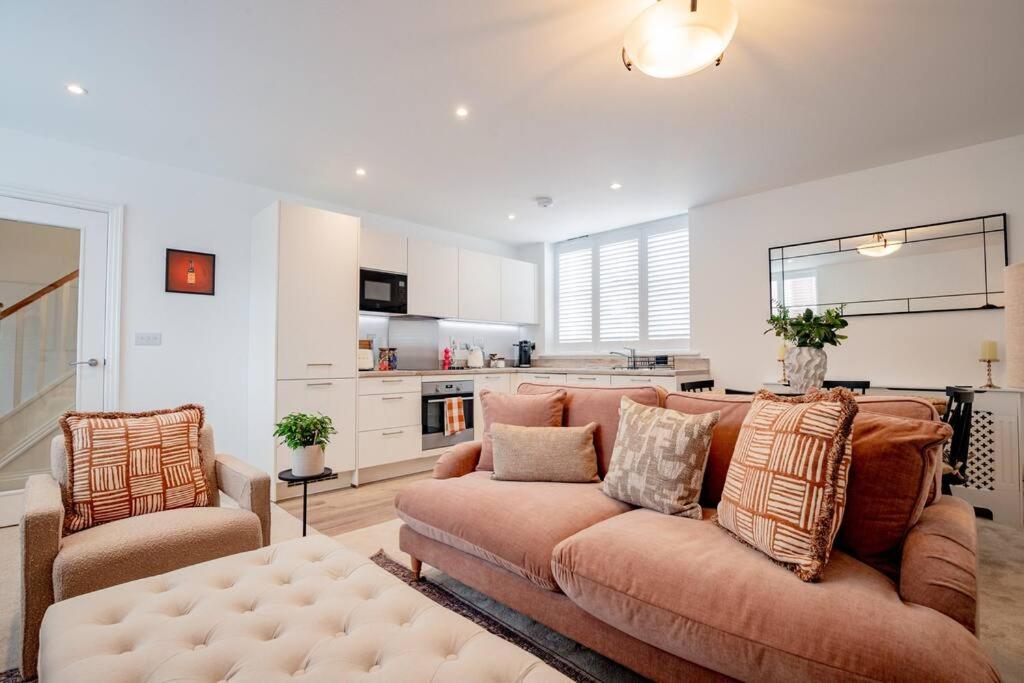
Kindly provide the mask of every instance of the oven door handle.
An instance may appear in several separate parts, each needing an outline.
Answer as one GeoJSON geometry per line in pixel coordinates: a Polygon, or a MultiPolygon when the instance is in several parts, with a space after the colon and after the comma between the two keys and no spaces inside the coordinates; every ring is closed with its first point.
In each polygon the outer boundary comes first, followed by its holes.
{"type": "MultiPolygon", "coordinates": [[[[424,401],[429,404],[432,403],[443,403],[448,399],[428,399],[424,401]]],[[[472,401],[474,399],[471,397],[462,397],[464,402],[468,401],[472,401]]]]}

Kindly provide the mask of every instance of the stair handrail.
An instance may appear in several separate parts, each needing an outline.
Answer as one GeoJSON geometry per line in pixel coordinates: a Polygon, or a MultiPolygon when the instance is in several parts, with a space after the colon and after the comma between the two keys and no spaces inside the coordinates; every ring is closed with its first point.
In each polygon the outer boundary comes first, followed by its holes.
{"type": "Polygon", "coordinates": [[[79,276],[79,270],[77,269],[40,289],[8,307],[0,308],[0,320],[12,315],[21,309],[27,307],[47,294],[78,278],[79,276]]]}

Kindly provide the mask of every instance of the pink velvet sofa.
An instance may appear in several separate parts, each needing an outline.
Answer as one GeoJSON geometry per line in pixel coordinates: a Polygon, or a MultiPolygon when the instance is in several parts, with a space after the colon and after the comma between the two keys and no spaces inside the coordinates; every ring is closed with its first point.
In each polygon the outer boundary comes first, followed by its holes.
{"type": "MultiPolygon", "coordinates": [[[[400,546],[419,565],[423,562],[645,676],[658,681],[739,679],[768,681],[823,680],[987,681],[999,678],[976,637],[976,531],[972,508],[962,500],[937,494],[938,447],[929,450],[920,467],[884,474],[882,478],[903,477],[919,492],[899,509],[911,510],[915,521],[894,553],[890,571],[876,557],[866,561],[844,547],[842,533],[821,582],[809,584],[728,535],[711,520],[749,398],[706,394],[666,394],[654,388],[584,389],[567,387],[566,426],[598,422],[595,444],[603,477],[615,439],[620,396],[689,413],[723,412],[713,438],[702,496],[704,520],[684,519],[626,505],[604,495],[597,484],[493,481],[488,471],[477,471],[480,442],[461,444],[438,460],[433,479],[413,483],[398,494],[395,505],[402,520],[400,546]]],[[[901,397],[861,397],[861,413],[881,413],[920,420],[937,420],[935,409],[924,400],[901,397]]],[[[523,384],[519,393],[549,393],[554,387],[523,384]]],[[[881,513],[876,509],[855,511],[843,521],[855,529],[857,515],[881,513]]],[[[884,427],[868,436],[885,439],[884,427]]],[[[878,477],[878,461],[870,475],[878,477]]]]}

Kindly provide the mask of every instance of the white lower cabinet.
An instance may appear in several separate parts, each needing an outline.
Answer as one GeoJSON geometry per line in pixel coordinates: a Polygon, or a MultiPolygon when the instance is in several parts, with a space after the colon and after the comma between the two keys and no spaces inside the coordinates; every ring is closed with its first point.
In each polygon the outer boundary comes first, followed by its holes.
{"type": "Polygon", "coordinates": [[[523,383],[565,385],[568,376],[564,373],[522,372],[517,373],[512,381],[511,393],[515,394],[518,390],[518,386],[523,383]]]}
{"type": "Polygon", "coordinates": [[[421,422],[420,392],[414,393],[405,393],[370,395],[363,395],[358,397],[358,428],[360,432],[384,429],[392,427],[419,426],[421,422]]]}
{"type": "Polygon", "coordinates": [[[421,429],[419,425],[360,432],[358,436],[359,460],[359,469],[381,465],[399,462],[420,457],[422,441],[421,429]]]}
{"type": "Polygon", "coordinates": [[[478,441],[482,438],[484,426],[484,416],[483,405],[479,394],[485,389],[496,393],[509,394],[511,389],[511,375],[507,373],[497,373],[495,374],[482,374],[474,376],[474,433],[478,441]]]}
{"type": "Polygon", "coordinates": [[[611,386],[611,376],[607,375],[568,374],[566,375],[566,384],[572,386],[589,387],[587,386],[604,387],[611,386]]]}
{"type": "Polygon", "coordinates": [[[659,386],[671,392],[679,390],[679,386],[674,377],[658,376],[648,376],[616,375],[611,377],[611,386],[616,387],[643,386],[659,386]]]}
{"type": "MultiPolygon", "coordinates": [[[[277,382],[277,420],[291,413],[299,412],[325,415],[331,418],[337,433],[331,436],[330,442],[325,451],[325,465],[338,473],[355,470],[356,427],[355,420],[356,399],[354,379],[312,379],[308,380],[281,380],[277,382]]],[[[277,471],[290,468],[291,451],[285,446],[278,445],[276,452],[277,471]]],[[[273,429],[273,425],[267,425],[268,435],[273,429]]]]}

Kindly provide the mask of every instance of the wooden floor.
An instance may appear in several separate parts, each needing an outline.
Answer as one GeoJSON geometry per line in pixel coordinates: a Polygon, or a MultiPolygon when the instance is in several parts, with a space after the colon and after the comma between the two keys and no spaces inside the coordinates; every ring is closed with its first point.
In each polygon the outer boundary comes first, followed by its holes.
{"type": "MultiPolygon", "coordinates": [[[[325,535],[332,536],[384,522],[396,518],[393,502],[397,492],[411,482],[432,477],[430,471],[367,484],[358,487],[310,495],[308,503],[308,524],[325,535]]],[[[277,503],[286,511],[300,519],[302,515],[302,496],[277,503]]]]}

